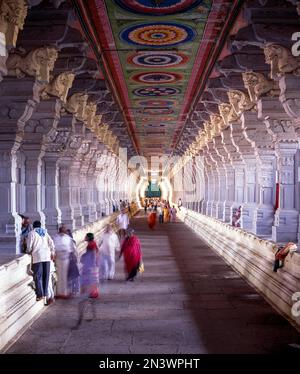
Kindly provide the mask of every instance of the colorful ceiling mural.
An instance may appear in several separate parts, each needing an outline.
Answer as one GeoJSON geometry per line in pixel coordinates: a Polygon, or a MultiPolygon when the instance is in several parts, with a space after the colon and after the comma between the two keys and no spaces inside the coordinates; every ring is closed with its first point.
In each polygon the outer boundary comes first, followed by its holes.
{"type": "Polygon", "coordinates": [[[112,85],[123,114],[139,153],[146,156],[172,153],[184,128],[185,122],[210,57],[217,46],[218,40],[225,28],[226,15],[231,6],[226,0],[88,0],[83,7],[89,11],[91,24],[100,50],[108,80],[112,85]]]}

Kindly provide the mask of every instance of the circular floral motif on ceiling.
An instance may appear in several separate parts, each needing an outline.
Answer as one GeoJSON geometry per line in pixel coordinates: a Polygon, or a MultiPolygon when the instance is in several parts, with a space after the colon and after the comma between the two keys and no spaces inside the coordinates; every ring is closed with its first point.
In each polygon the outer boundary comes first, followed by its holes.
{"type": "MultiPolygon", "coordinates": [[[[174,118],[172,117],[161,117],[158,119],[162,122],[167,122],[174,121],[174,118]]],[[[141,120],[141,122],[148,122],[152,123],[153,121],[153,117],[143,117],[139,120],[141,120]]]]}
{"type": "Polygon", "coordinates": [[[156,96],[166,96],[178,94],[180,93],[180,90],[176,88],[166,87],[146,87],[144,88],[139,88],[134,90],[133,93],[134,94],[138,96],[151,96],[149,97],[156,96]]]}
{"type": "Polygon", "coordinates": [[[195,37],[196,33],[192,28],[186,25],[174,23],[168,23],[158,22],[156,23],[135,25],[127,28],[120,32],[120,36],[122,40],[130,44],[146,46],[158,47],[173,46],[177,45],[181,43],[192,41],[195,37]]]}
{"type": "Polygon", "coordinates": [[[184,12],[192,9],[201,4],[204,0],[142,0],[115,0],[115,2],[125,10],[139,14],[142,14],[156,16],[161,16],[174,14],[184,12]]]}
{"type": "Polygon", "coordinates": [[[127,62],[134,65],[139,66],[157,68],[166,67],[170,67],[179,66],[184,64],[188,62],[188,58],[185,54],[178,52],[139,52],[132,55],[128,58],[127,62]]]}
{"type": "Polygon", "coordinates": [[[155,83],[173,83],[178,81],[182,79],[183,78],[182,74],[174,73],[165,73],[161,72],[155,73],[157,72],[151,73],[142,73],[134,75],[132,78],[135,82],[152,84],[155,83]]]}
{"type": "Polygon", "coordinates": [[[172,106],[177,104],[177,102],[172,100],[143,100],[138,102],[139,105],[145,107],[167,107],[172,106]]]}
{"type": "Polygon", "coordinates": [[[172,114],[175,112],[172,109],[168,108],[145,108],[143,111],[144,114],[149,115],[165,115],[172,114]]]}

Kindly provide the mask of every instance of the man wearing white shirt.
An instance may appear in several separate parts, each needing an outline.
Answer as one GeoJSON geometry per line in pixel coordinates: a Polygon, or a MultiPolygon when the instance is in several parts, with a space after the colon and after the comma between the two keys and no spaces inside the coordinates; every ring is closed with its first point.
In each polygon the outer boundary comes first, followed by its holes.
{"type": "Polygon", "coordinates": [[[116,220],[116,223],[119,229],[119,234],[120,240],[124,238],[125,236],[125,232],[127,229],[129,225],[129,218],[127,213],[126,213],[124,209],[122,209],[120,214],[118,216],[116,220]]]}
{"type": "Polygon", "coordinates": [[[44,299],[45,306],[47,303],[48,292],[48,288],[50,271],[50,261],[54,258],[55,250],[54,244],[46,229],[41,228],[41,222],[36,220],[33,224],[33,230],[29,232],[26,240],[27,246],[26,252],[32,255],[32,268],[34,275],[33,274],[35,285],[37,301],[44,299]]]}
{"type": "Polygon", "coordinates": [[[118,237],[112,229],[111,225],[107,225],[106,230],[102,237],[100,244],[100,269],[101,279],[105,280],[109,279],[109,280],[113,279],[115,272],[115,253],[120,250],[120,245],[118,237]]]}

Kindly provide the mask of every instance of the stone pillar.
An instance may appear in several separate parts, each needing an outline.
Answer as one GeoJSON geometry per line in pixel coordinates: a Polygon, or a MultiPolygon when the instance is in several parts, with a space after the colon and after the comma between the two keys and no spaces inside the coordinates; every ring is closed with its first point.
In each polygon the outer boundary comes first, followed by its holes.
{"type": "Polygon", "coordinates": [[[55,154],[47,153],[43,158],[44,167],[45,175],[45,199],[43,212],[45,217],[45,223],[47,230],[51,233],[57,232],[58,225],[62,222],[61,219],[61,211],[58,204],[59,200],[59,186],[58,182],[59,178],[59,174],[58,161],[59,157],[57,153],[55,154]]]}
{"type": "Polygon", "coordinates": [[[70,170],[73,159],[65,157],[59,160],[59,205],[61,212],[61,222],[69,226],[71,230],[76,230],[76,224],[74,216],[74,212],[72,202],[72,197],[71,174],[71,170],[70,170]]]}
{"type": "Polygon", "coordinates": [[[242,157],[242,155],[239,149],[239,144],[242,140],[243,136],[241,132],[241,124],[237,121],[235,122],[230,122],[231,136],[232,143],[237,151],[232,154],[232,163],[234,171],[234,182],[235,180],[234,188],[235,186],[234,202],[232,205],[230,212],[232,218],[234,209],[241,207],[245,200],[245,162],[242,157]]]}
{"type": "Polygon", "coordinates": [[[279,207],[275,214],[275,220],[272,232],[272,239],[277,242],[289,242],[287,241],[298,242],[298,236],[297,238],[298,231],[299,213],[295,208],[295,155],[298,149],[298,143],[294,142],[289,143],[287,142],[279,142],[276,146],[275,150],[278,161],[278,180],[280,192],[279,203],[279,207]]]}
{"type": "Polygon", "coordinates": [[[226,199],[224,203],[224,221],[231,224],[232,222],[232,207],[234,203],[235,197],[235,175],[233,165],[233,158],[237,153],[235,148],[232,143],[231,136],[231,130],[232,129],[228,128],[221,132],[222,143],[224,151],[227,156],[227,161],[224,166],[226,175],[226,199]]]}
{"type": "Polygon", "coordinates": [[[33,221],[37,220],[41,221],[42,225],[45,225],[45,216],[42,210],[42,158],[44,155],[45,151],[41,145],[42,144],[35,144],[30,142],[26,143],[22,144],[22,151],[25,156],[25,210],[24,215],[29,216],[32,222],[33,221]]]}
{"type": "Polygon", "coordinates": [[[275,152],[277,163],[277,181],[279,184],[279,206],[275,214],[275,218],[272,230],[272,239],[277,242],[298,241],[297,237],[299,217],[299,213],[296,209],[295,202],[295,155],[299,147],[298,143],[297,136],[293,122],[280,105],[277,98],[263,98],[258,102],[259,113],[259,117],[264,119],[268,130],[275,143],[275,152]]]}
{"type": "Polygon", "coordinates": [[[255,212],[254,217],[254,233],[258,235],[270,237],[272,234],[272,228],[274,221],[275,188],[276,180],[275,176],[276,166],[275,151],[271,148],[258,148],[258,161],[257,165],[258,173],[258,205],[255,212]]]}

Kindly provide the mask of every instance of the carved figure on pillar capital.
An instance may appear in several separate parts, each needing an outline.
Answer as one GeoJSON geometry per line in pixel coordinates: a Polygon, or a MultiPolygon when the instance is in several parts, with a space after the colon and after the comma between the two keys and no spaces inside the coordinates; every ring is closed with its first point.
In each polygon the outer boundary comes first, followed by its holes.
{"type": "Polygon", "coordinates": [[[84,110],[83,118],[87,128],[91,130],[93,126],[93,121],[96,114],[97,109],[97,105],[95,102],[91,101],[89,102],[87,102],[87,103],[84,110]]]}
{"type": "Polygon", "coordinates": [[[229,101],[233,108],[237,116],[239,116],[245,111],[256,111],[256,106],[255,102],[252,102],[249,96],[245,93],[241,91],[237,90],[231,90],[227,93],[228,95],[229,101]]]}
{"type": "Polygon", "coordinates": [[[18,35],[19,31],[23,29],[25,19],[27,15],[28,6],[26,0],[0,0],[0,31],[5,35],[6,43],[7,47],[15,47],[16,45],[18,35]]]}
{"type": "Polygon", "coordinates": [[[76,93],[69,97],[65,106],[66,111],[67,111],[72,114],[79,120],[83,121],[83,117],[86,104],[88,99],[88,95],[84,93],[76,93]]]}
{"type": "Polygon", "coordinates": [[[238,121],[239,118],[235,112],[234,109],[231,104],[227,103],[221,103],[219,106],[219,110],[220,114],[223,119],[225,125],[228,127],[230,126],[230,122],[238,121]]]}
{"type": "Polygon", "coordinates": [[[281,45],[277,44],[267,44],[264,49],[265,59],[267,64],[271,65],[271,79],[278,80],[282,76],[288,73],[291,73],[298,76],[300,75],[300,57],[296,57],[292,55],[291,51],[287,48],[281,45]]]}
{"type": "Polygon", "coordinates": [[[255,72],[250,71],[242,74],[245,88],[248,90],[249,97],[252,102],[256,102],[262,96],[269,96],[273,97],[275,96],[279,96],[280,91],[278,83],[275,81],[267,79],[263,74],[255,72]]]}
{"type": "Polygon", "coordinates": [[[49,99],[52,96],[58,97],[64,104],[66,102],[69,89],[71,88],[75,77],[75,74],[74,74],[70,72],[63,72],[55,77],[42,91],[41,94],[41,98],[45,100],[45,99],[49,99]]]}
{"type": "Polygon", "coordinates": [[[50,74],[54,67],[55,62],[58,57],[58,50],[54,47],[42,47],[34,50],[30,52],[24,56],[18,53],[13,53],[9,55],[6,63],[8,72],[8,76],[15,76],[18,78],[22,78],[26,75],[32,76],[36,78],[39,82],[49,83],[50,79],[50,74]]]}

